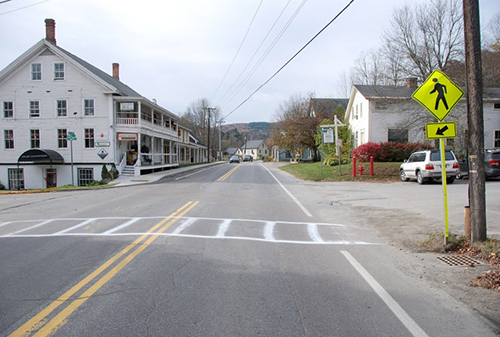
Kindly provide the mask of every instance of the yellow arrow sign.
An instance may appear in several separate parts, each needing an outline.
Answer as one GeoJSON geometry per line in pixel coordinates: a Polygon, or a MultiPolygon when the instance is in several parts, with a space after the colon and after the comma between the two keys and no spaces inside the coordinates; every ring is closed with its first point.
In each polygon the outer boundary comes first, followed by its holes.
{"type": "Polygon", "coordinates": [[[426,126],[426,133],[427,139],[454,138],[456,137],[456,123],[454,122],[448,122],[446,123],[427,123],[426,126]]]}
{"type": "Polygon", "coordinates": [[[461,88],[451,81],[446,74],[438,70],[434,70],[432,74],[427,79],[413,94],[412,97],[423,106],[440,121],[444,120],[459,101],[464,94],[461,88]]]}

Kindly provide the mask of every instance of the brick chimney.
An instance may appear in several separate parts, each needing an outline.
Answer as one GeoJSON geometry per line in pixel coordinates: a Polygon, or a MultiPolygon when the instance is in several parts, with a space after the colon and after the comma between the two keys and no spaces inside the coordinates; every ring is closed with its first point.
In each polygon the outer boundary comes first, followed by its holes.
{"type": "Polygon", "coordinates": [[[113,78],[120,80],[119,79],[119,64],[117,63],[113,63],[112,66],[112,74],[113,78]]]}
{"type": "Polygon", "coordinates": [[[55,32],[55,20],[53,19],[45,19],[46,29],[46,40],[51,43],[55,45],[56,45],[55,32]]]}
{"type": "Polygon", "coordinates": [[[417,88],[417,80],[419,79],[415,78],[407,78],[406,83],[406,85],[410,88],[417,88]]]}

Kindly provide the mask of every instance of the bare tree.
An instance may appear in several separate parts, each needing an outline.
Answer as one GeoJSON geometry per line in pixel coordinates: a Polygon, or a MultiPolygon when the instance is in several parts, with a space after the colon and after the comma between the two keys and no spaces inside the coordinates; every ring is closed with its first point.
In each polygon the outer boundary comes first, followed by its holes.
{"type": "Polygon", "coordinates": [[[208,119],[210,115],[210,139],[212,140],[210,146],[214,150],[218,144],[218,128],[216,127],[221,118],[220,112],[218,108],[212,108],[208,99],[204,98],[193,102],[189,105],[185,112],[181,117],[181,122],[192,131],[194,135],[202,141],[206,146],[208,143],[208,119]]]}
{"type": "Polygon", "coordinates": [[[411,7],[407,5],[399,9],[394,10],[390,29],[385,31],[383,38],[387,51],[397,56],[400,61],[400,68],[406,77],[417,77],[422,81],[426,79],[434,69],[443,69],[451,61],[463,61],[464,39],[461,0],[431,0],[431,4],[424,4],[411,7]]]}

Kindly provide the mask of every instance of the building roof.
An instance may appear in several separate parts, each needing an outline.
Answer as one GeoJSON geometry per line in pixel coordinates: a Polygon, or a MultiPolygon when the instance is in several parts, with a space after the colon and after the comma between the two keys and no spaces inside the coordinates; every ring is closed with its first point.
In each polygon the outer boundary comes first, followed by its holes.
{"type": "Polygon", "coordinates": [[[364,97],[368,99],[386,98],[410,98],[413,93],[417,88],[413,87],[403,86],[396,86],[392,85],[388,86],[382,85],[353,85],[364,97]]]}
{"type": "Polygon", "coordinates": [[[123,96],[139,97],[143,97],[143,96],[122,82],[118,79],[110,75],[94,66],[82,59],[60,47],[54,45],[50,43],[46,43],[50,46],[53,46],[72,59],[89,71],[105,82],[109,84],[117,89],[117,94],[123,96]]]}
{"type": "Polygon", "coordinates": [[[255,140],[251,141],[248,141],[243,147],[246,149],[255,149],[259,147],[264,141],[265,140],[255,140]]]}

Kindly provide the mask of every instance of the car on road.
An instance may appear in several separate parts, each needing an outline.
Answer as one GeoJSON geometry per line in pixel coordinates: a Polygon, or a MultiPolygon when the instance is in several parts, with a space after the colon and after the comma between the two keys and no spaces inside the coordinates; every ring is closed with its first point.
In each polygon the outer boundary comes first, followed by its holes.
{"type": "Polygon", "coordinates": [[[249,155],[244,155],[243,160],[243,162],[253,162],[253,156],[249,155]]]}
{"type": "MultiPolygon", "coordinates": [[[[410,156],[400,167],[399,174],[400,180],[407,181],[414,178],[420,184],[424,184],[435,179],[440,180],[442,179],[442,164],[440,150],[436,149],[413,152],[410,156]]],[[[450,150],[445,150],[446,182],[449,184],[453,183],[458,174],[460,173],[459,164],[454,153],[450,150]]]]}
{"type": "Polygon", "coordinates": [[[485,175],[486,179],[497,177],[500,177],[500,149],[487,149],[489,150],[485,150],[484,161],[485,159],[485,175]]]}
{"type": "Polygon", "coordinates": [[[229,163],[234,163],[232,162],[239,163],[240,163],[240,159],[239,156],[235,155],[234,155],[230,157],[229,163]]]}

